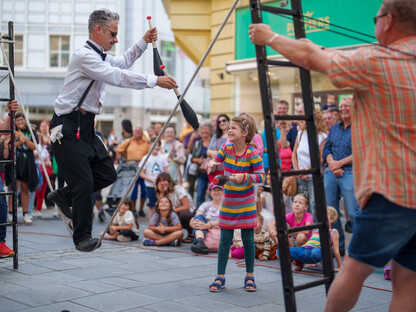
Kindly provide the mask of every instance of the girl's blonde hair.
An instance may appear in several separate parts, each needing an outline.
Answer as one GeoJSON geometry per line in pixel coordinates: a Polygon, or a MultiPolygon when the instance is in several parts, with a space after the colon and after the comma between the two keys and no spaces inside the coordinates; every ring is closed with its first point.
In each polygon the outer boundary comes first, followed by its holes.
{"type": "Polygon", "coordinates": [[[337,210],[333,207],[331,206],[327,206],[327,215],[328,215],[331,222],[331,226],[335,224],[337,222],[338,218],[338,214],[337,210]]]}
{"type": "MultiPolygon", "coordinates": [[[[321,113],[320,109],[315,108],[316,125],[317,129],[317,133],[323,133],[327,134],[328,133],[326,129],[322,113],[321,113]]],[[[306,128],[306,123],[303,123],[301,127],[301,130],[305,130],[306,128]]]]}
{"type": "Polygon", "coordinates": [[[232,122],[235,122],[243,131],[247,131],[248,133],[245,139],[246,143],[251,145],[252,143],[255,148],[257,147],[251,142],[255,134],[255,124],[253,119],[252,118],[248,118],[244,116],[237,116],[232,119],[232,122]]]}
{"type": "Polygon", "coordinates": [[[299,193],[294,197],[303,197],[304,201],[305,199],[306,206],[309,206],[309,200],[307,196],[305,196],[307,195],[303,193],[299,193]]]}

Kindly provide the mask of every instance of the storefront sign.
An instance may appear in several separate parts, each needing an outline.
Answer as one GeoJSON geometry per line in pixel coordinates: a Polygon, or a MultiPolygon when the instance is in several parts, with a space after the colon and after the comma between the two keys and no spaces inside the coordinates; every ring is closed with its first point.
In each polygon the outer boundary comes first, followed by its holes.
{"type": "MultiPolygon", "coordinates": [[[[361,35],[336,27],[335,25],[354,30],[366,34],[370,36],[374,36],[374,28],[373,17],[376,16],[382,1],[380,0],[369,0],[365,1],[359,0],[341,1],[303,0],[302,5],[304,14],[304,18],[306,37],[319,45],[326,47],[342,47],[372,42],[376,42],[375,38],[361,35]]],[[[251,16],[250,9],[247,7],[236,10],[236,40],[235,59],[237,60],[255,57],[255,49],[248,37],[248,27],[251,23],[251,16]]],[[[292,17],[285,15],[276,15],[265,12],[262,13],[263,22],[271,26],[273,31],[286,36],[294,38],[294,34],[293,21],[292,17]]],[[[280,0],[265,4],[274,7],[280,7],[280,0]]],[[[268,55],[277,55],[275,51],[268,47],[266,49],[268,55]]],[[[286,8],[290,9],[290,0],[289,4],[286,8]]]]}

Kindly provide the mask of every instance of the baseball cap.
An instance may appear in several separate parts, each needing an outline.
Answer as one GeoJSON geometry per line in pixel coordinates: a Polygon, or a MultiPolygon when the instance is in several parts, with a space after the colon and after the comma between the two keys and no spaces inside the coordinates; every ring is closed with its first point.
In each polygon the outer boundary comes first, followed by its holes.
{"type": "Polygon", "coordinates": [[[214,188],[222,188],[220,189],[224,190],[224,187],[213,183],[211,182],[208,188],[210,190],[214,188]]]}

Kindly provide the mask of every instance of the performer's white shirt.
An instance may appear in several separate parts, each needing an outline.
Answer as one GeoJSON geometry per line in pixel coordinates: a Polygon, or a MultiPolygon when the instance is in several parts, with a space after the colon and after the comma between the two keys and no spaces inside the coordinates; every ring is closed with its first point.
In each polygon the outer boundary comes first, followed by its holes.
{"type": "MultiPolygon", "coordinates": [[[[90,90],[81,107],[83,109],[94,114],[100,114],[102,110],[102,105],[105,95],[105,84],[121,87],[137,89],[152,88],[156,86],[157,80],[157,76],[139,74],[132,71],[128,70],[143,53],[146,49],[148,44],[142,39],[125,52],[123,56],[118,58],[108,55],[104,62],[101,56],[86,43],[85,46],[75,51],[69,63],[67,74],[64,81],[64,84],[58,97],[55,101],[54,111],[58,116],[72,112],[77,105],[80,99],[92,80],[95,80],[90,90]]],[[[88,40],[93,44],[102,52],[103,48],[91,40],[88,40]]]]}

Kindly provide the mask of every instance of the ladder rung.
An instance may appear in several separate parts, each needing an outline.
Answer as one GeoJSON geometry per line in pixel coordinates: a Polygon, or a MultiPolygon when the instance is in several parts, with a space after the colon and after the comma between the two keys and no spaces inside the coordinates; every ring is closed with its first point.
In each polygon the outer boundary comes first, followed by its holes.
{"type": "Polygon", "coordinates": [[[260,10],[263,11],[275,14],[280,14],[294,16],[300,16],[300,15],[299,11],[295,10],[285,9],[277,7],[273,7],[265,5],[260,5],[260,10]]]}
{"type": "Polygon", "coordinates": [[[7,70],[8,72],[8,67],[4,66],[0,66],[0,70],[7,70]]]}
{"type": "Polygon", "coordinates": [[[11,133],[14,131],[11,129],[0,129],[0,133],[11,133]]]}
{"type": "Polygon", "coordinates": [[[324,227],[324,223],[317,223],[315,224],[308,225],[302,226],[289,228],[288,231],[290,233],[303,231],[308,230],[324,227]]]}
{"type": "Polygon", "coordinates": [[[313,174],[319,173],[319,169],[313,168],[311,169],[300,170],[286,171],[282,171],[282,175],[285,177],[288,176],[300,175],[313,174]]]}
{"type": "Polygon", "coordinates": [[[0,227],[5,227],[13,225],[13,223],[0,223],[0,227]]]}
{"type": "Polygon", "coordinates": [[[15,193],[12,191],[9,191],[5,192],[0,192],[0,195],[12,195],[15,193]]]}
{"type": "Polygon", "coordinates": [[[304,120],[306,121],[313,120],[312,116],[300,115],[274,115],[274,119],[277,120],[304,120]]]}
{"type": "Polygon", "coordinates": [[[282,66],[287,67],[294,67],[299,68],[299,66],[294,64],[291,62],[285,61],[271,60],[267,60],[268,65],[282,66]]]}
{"type": "Polygon", "coordinates": [[[302,290],[316,286],[317,286],[331,282],[331,280],[329,277],[325,277],[323,278],[318,280],[303,284],[295,286],[294,289],[294,291],[297,291],[302,290]]]}
{"type": "Polygon", "coordinates": [[[6,98],[0,98],[0,102],[9,102],[13,100],[14,99],[6,98]]]}
{"type": "Polygon", "coordinates": [[[15,161],[8,159],[6,160],[0,160],[0,164],[11,164],[15,161]]]}

